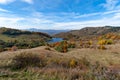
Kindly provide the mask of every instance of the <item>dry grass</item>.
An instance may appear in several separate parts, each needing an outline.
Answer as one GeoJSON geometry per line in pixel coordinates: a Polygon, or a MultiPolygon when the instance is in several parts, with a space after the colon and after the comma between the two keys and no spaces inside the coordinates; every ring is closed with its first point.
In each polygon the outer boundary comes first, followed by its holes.
{"type": "MultiPolygon", "coordinates": [[[[91,76],[91,75],[95,75],[95,73],[101,73],[101,70],[103,68],[99,67],[98,69],[97,67],[93,67],[98,65],[100,65],[98,64],[96,65],[95,63],[96,63],[96,61],[100,62],[101,65],[105,65],[105,66],[108,66],[111,70],[113,70],[113,73],[115,71],[115,72],[120,72],[120,44],[110,45],[105,47],[107,47],[107,50],[99,50],[99,49],[86,49],[86,48],[83,48],[83,49],[76,49],[77,48],[73,49],[66,53],[60,53],[60,52],[55,51],[53,48],[50,48],[50,50],[46,50],[46,47],[45,46],[39,47],[38,48],[33,48],[33,49],[24,49],[24,50],[18,50],[18,51],[7,51],[7,52],[2,52],[2,53],[0,53],[0,78],[1,80],[9,80],[10,78],[16,80],[17,79],[19,80],[19,79],[22,79],[22,80],[75,80],[75,79],[78,79],[78,80],[86,80],[87,79],[88,80],[95,80],[95,78],[98,78],[94,76],[91,76]],[[44,67],[43,68],[39,68],[39,67],[33,67],[33,68],[29,67],[27,68],[27,72],[26,69],[23,69],[22,71],[12,71],[10,70],[10,66],[9,66],[11,63],[14,57],[17,55],[18,55],[24,52],[27,52],[27,53],[34,53],[34,54],[37,54],[39,56],[45,59],[45,61],[48,64],[44,67]],[[93,66],[92,69],[91,69],[91,66],[90,66],[91,64],[95,64],[95,65],[92,65],[93,66]],[[6,74],[3,76],[3,73],[6,74]],[[91,71],[91,70],[95,70],[95,71],[91,71]],[[2,73],[2,77],[1,77],[1,73],[2,73]],[[6,76],[9,76],[9,77],[6,77],[6,76]],[[93,69],[93,68],[95,68],[95,69],[93,69]],[[88,70],[89,68],[90,70],[88,70]],[[90,65],[89,62],[90,62],[90,65]]],[[[114,75],[111,74],[111,76],[113,76],[112,78],[115,78],[114,75]]],[[[116,78],[116,80],[119,80],[120,79],[120,77],[118,77],[118,79],[116,78]]],[[[120,75],[117,75],[117,76],[120,76],[120,75]]],[[[106,79],[106,80],[109,80],[109,79],[106,79]]],[[[107,74],[106,76],[108,76],[107,74]]],[[[98,80],[98,79],[96,79],[96,80],[98,80]]],[[[101,74],[98,74],[101,75],[101,74]]]]}
{"type": "Polygon", "coordinates": [[[103,64],[105,65],[109,65],[109,63],[112,63],[113,65],[117,65],[115,64],[120,65],[120,44],[116,44],[114,45],[110,45],[106,46],[107,48],[107,50],[92,49],[87,48],[86,50],[86,48],[80,49],[76,49],[72,50],[69,52],[63,55],[69,56],[73,56],[80,59],[80,58],[84,57],[88,58],[91,62],[95,62],[98,61],[103,64]]]}

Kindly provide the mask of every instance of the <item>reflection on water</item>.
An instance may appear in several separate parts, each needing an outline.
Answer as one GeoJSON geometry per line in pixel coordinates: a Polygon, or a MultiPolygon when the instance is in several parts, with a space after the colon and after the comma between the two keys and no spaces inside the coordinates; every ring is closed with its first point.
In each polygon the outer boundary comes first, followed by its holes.
{"type": "Polygon", "coordinates": [[[60,42],[64,40],[61,38],[52,38],[52,39],[47,42],[49,43],[60,42]]]}

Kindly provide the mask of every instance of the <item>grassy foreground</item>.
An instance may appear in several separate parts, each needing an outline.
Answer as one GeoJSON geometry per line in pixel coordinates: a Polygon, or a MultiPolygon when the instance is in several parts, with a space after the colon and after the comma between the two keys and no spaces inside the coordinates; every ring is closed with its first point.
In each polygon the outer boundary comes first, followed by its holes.
{"type": "Polygon", "coordinates": [[[66,53],[60,53],[55,51],[54,49],[50,48],[50,50],[45,50],[48,49],[44,46],[36,48],[30,49],[26,49],[15,51],[9,51],[0,53],[0,80],[120,80],[120,52],[118,48],[120,47],[117,43],[117,45],[112,45],[108,47],[112,47],[112,48],[108,50],[104,50],[86,49],[73,49],[66,53]]]}

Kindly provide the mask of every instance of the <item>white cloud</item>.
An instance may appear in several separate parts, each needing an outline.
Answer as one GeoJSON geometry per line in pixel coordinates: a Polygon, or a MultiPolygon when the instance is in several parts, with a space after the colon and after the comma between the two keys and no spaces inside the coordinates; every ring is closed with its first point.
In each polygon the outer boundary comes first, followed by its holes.
{"type": "MultiPolygon", "coordinates": [[[[0,4],[6,4],[11,3],[15,1],[18,1],[16,0],[0,0],[0,4]]],[[[33,0],[19,0],[25,2],[29,4],[33,4],[33,0]]]]}
{"type": "Polygon", "coordinates": [[[16,17],[14,18],[2,17],[0,17],[1,24],[2,23],[7,23],[5,24],[10,23],[17,23],[19,21],[23,20],[23,18],[16,17]]]}
{"type": "Polygon", "coordinates": [[[117,2],[118,4],[119,0],[106,0],[106,3],[102,4],[101,5],[108,10],[112,10],[116,8],[117,6],[117,2]]]}
{"type": "Polygon", "coordinates": [[[5,27],[18,28],[20,28],[17,26],[21,23],[18,23],[23,20],[24,20],[24,18],[13,15],[9,13],[4,13],[0,14],[0,26],[5,27]]]}
{"type": "Polygon", "coordinates": [[[80,18],[92,16],[99,15],[102,13],[100,12],[96,13],[93,13],[80,15],[78,16],[73,17],[75,18],[80,18]]]}
{"type": "Polygon", "coordinates": [[[120,22],[119,24],[120,20],[120,17],[119,19],[102,19],[94,20],[86,21],[78,22],[80,21],[74,22],[70,22],[56,23],[53,27],[56,29],[80,29],[84,27],[97,27],[98,25],[98,27],[107,25],[114,26],[120,26],[120,22]]]}
{"type": "Polygon", "coordinates": [[[1,8],[0,8],[0,12],[11,12],[5,9],[1,8]]]}
{"type": "MultiPolygon", "coordinates": [[[[103,12],[92,13],[86,14],[81,14],[83,15],[76,13],[77,14],[73,13],[75,14],[71,13],[65,13],[63,16],[65,17],[62,17],[62,20],[67,20],[68,18],[73,19],[74,22],[74,19],[78,20],[76,19],[80,20],[78,19],[84,20],[84,18],[90,18],[91,16],[91,19],[97,16],[97,17],[100,16],[101,16],[101,18],[105,16],[108,17],[106,16],[112,15],[118,13],[120,13],[120,12],[119,8],[118,10],[111,10],[103,12]]],[[[61,17],[57,17],[59,18],[61,17]]],[[[58,19],[58,20],[59,20],[60,19],[58,19]]]]}
{"type": "Polygon", "coordinates": [[[0,0],[0,4],[7,4],[15,1],[16,0],[0,0]]]}
{"type": "Polygon", "coordinates": [[[111,10],[111,11],[96,13],[87,14],[83,15],[76,14],[75,16],[75,14],[71,16],[70,17],[68,13],[68,17],[65,13],[64,17],[57,16],[57,18],[54,14],[53,16],[42,14],[44,13],[37,12],[33,12],[30,14],[24,17],[21,17],[17,15],[15,15],[11,13],[4,13],[0,14],[0,26],[4,26],[14,28],[23,29],[28,28],[32,28],[49,29],[79,29],[84,27],[88,27],[91,26],[89,27],[100,26],[111,25],[116,26],[120,26],[120,10],[111,10]],[[95,17],[96,15],[99,16],[97,15],[101,16],[102,14],[102,17],[97,19],[92,19],[89,17],[95,17]],[[82,19],[82,21],[74,19],[73,18],[77,17],[82,19]],[[68,18],[72,19],[69,21],[67,21],[68,18]],[[85,18],[88,18],[88,20],[83,19],[85,18]]]}
{"type": "Polygon", "coordinates": [[[33,4],[33,0],[21,0],[24,2],[31,4],[33,4]]]}

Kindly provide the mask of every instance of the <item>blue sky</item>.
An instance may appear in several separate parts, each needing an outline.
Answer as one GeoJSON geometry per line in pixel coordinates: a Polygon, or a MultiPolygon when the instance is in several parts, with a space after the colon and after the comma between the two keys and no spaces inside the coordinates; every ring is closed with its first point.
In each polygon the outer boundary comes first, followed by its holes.
{"type": "Polygon", "coordinates": [[[30,28],[47,29],[80,29],[84,27],[90,27],[110,25],[113,26],[120,26],[120,0],[0,0],[0,26],[3,27],[3,26],[8,27],[22,29],[30,28]]]}

